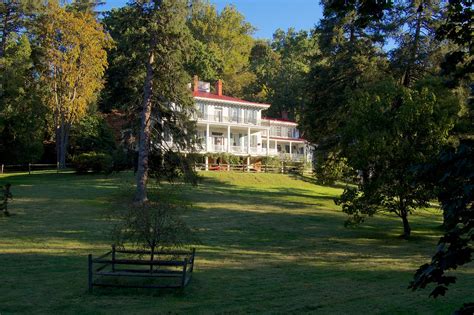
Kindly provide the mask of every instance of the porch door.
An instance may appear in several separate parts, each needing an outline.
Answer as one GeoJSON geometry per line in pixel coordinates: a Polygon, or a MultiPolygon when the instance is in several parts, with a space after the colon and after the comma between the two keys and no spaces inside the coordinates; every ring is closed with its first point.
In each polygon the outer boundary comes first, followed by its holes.
{"type": "Polygon", "coordinates": [[[224,151],[224,137],[222,136],[214,136],[213,139],[214,150],[217,151],[221,152],[224,151]]]}

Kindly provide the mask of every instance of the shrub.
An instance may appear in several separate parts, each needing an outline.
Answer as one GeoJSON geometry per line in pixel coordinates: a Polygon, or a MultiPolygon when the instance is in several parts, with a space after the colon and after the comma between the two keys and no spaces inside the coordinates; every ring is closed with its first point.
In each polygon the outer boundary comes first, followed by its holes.
{"type": "Polygon", "coordinates": [[[334,184],[338,180],[347,181],[351,172],[350,168],[347,164],[347,159],[342,158],[331,152],[330,154],[319,153],[315,155],[314,173],[316,180],[319,184],[328,185],[334,184]]]}
{"type": "Polygon", "coordinates": [[[74,167],[77,173],[84,174],[90,172],[97,173],[101,172],[110,173],[113,169],[114,164],[112,158],[109,154],[103,153],[91,152],[83,153],[79,155],[74,158],[74,167]]]}
{"type": "Polygon", "coordinates": [[[184,247],[193,243],[199,243],[199,241],[194,235],[192,231],[181,218],[177,206],[166,201],[162,201],[158,203],[152,203],[142,206],[136,206],[132,207],[123,215],[116,218],[120,222],[113,228],[112,235],[115,244],[122,248],[126,248],[128,246],[133,248],[151,250],[150,260],[153,261],[155,252],[159,249],[184,247]]]}
{"type": "Polygon", "coordinates": [[[133,166],[133,156],[134,152],[133,151],[129,151],[125,152],[123,149],[119,148],[120,149],[115,150],[112,155],[113,163],[113,171],[116,172],[125,171],[123,170],[131,169],[133,166]]]}
{"type": "Polygon", "coordinates": [[[96,114],[92,114],[83,118],[71,131],[70,143],[73,155],[90,152],[106,152],[112,154],[116,148],[113,132],[102,117],[96,114]]]}

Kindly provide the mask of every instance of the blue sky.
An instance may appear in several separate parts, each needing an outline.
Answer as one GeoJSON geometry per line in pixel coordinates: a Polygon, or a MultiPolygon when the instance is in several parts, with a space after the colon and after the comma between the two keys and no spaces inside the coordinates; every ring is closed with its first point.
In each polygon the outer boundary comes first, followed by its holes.
{"type": "MultiPolygon", "coordinates": [[[[257,28],[255,35],[256,38],[265,38],[270,39],[274,31],[279,28],[286,30],[292,26],[297,30],[304,29],[308,30],[316,24],[322,16],[322,10],[319,4],[319,0],[211,0],[211,3],[215,4],[219,10],[230,4],[235,5],[238,10],[245,16],[247,20],[257,28]]],[[[107,10],[111,8],[123,6],[128,0],[105,0],[106,4],[99,9],[103,10],[107,10]]]]}

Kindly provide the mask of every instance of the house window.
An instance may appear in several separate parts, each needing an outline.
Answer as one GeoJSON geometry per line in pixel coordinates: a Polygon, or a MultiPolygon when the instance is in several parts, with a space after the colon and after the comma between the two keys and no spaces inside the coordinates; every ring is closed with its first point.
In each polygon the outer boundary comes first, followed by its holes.
{"type": "Polygon", "coordinates": [[[207,117],[207,105],[203,104],[204,103],[199,103],[198,108],[198,118],[201,118],[206,119],[207,117]]]}
{"type": "Polygon", "coordinates": [[[223,109],[220,107],[216,107],[214,110],[214,112],[215,116],[214,114],[215,121],[220,122],[224,121],[223,120],[223,109]]]}
{"type": "Polygon", "coordinates": [[[251,147],[256,147],[257,145],[257,135],[251,135],[251,147]]]}
{"type": "Polygon", "coordinates": [[[294,138],[294,128],[288,128],[287,137],[290,138],[294,138]]]}
{"type": "Polygon", "coordinates": [[[230,121],[233,122],[239,122],[239,109],[240,108],[232,107],[230,109],[230,121]]]}
{"type": "Polygon", "coordinates": [[[275,129],[275,135],[279,137],[281,137],[281,131],[282,133],[281,126],[276,126],[275,129]]]}

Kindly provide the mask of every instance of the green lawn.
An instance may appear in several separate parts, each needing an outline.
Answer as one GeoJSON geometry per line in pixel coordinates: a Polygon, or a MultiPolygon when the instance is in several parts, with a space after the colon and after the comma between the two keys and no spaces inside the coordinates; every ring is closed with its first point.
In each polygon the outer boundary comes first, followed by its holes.
{"type": "Polygon", "coordinates": [[[462,276],[445,297],[435,300],[428,298],[429,291],[411,292],[407,287],[417,266],[429,260],[440,234],[441,215],[438,210],[422,211],[410,218],[414,236],[409,242],[398,238],[402,231],[399,220],[390,216],[380,216],[355,229],[343,228],[345,216],[334,204],[333,199],[341,189],[318,186],[289,176],[276,174],[203,173],[204,180],[197,188],[177,187],[174,194],[194,206],[183,214],[191,226],[197,230],[202,245],[198,247],[194,277],[184,293],[135,289],[95,289],[93,295],[87,292],[87,253],[101,254],[110,246],[109,230],[112,223],[108,218],[113,209],[124,205],[133,195],[133,178],[131,174],[121,174],[108,177],[50,173],[0,175],[0,183],[11,182],[14,199],[11,205],[12,218],[0,217],[0,314],[19,313],[260,313],[297,313],[310,312],[326,314],[344,313],[387,314],[446,314],[473,297],[474,269],[472,265],[456,272],[462,276]]]}

